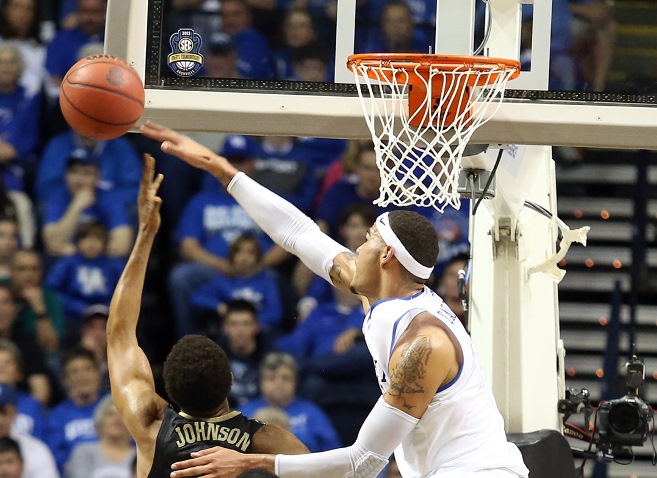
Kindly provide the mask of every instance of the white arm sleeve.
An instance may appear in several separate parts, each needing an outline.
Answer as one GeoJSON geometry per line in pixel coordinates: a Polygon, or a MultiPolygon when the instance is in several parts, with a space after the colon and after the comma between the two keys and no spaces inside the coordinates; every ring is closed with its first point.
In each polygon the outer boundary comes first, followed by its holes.
{"type": "Polygon", "coordinates": [[[277,455],[275,461],[275,473],[281,478],[306,478],[310,476],[320,476],[324,478],[375,478],[385,466],[395,449],[415,426],[419,420],[388,404],[380,397],[376,404],[362,425],[355,443],[349,447],[324,452],[301,455],[277,455]]]}
{"type": "Polygon", "coordinates": [[[320,230],[316,223],[287,201],[247,176],[242,172],[238,172],[226,187],[228,191],[260,227],[266,233],[278,244],[286,250],[297,256],[315,273],[331,283],[329,273],[335,257],[342,252],[350,252],[347,248],[341,245],[320,230]]]}

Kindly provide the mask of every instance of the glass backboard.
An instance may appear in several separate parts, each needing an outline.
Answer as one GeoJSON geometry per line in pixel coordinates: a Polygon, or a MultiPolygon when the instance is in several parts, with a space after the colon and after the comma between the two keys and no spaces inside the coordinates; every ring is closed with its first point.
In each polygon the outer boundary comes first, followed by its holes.
{"type": "Polygon", "coordinates": [[[583,2],[563,0],[489,0],[412,0],[393,2],[368,0],[308,1],[305,14],[290,15],[282,8],[247,12],[251,27],[243,32],[244,3],[237,0],[151,0],[145,1],[109,0],[106,42],[106,52],[127,59],[143,77],[146,90],[146,108],[143,117],[189,131],[214,131],[260,135],[273,134],[343,138],[368,138],[352,72],[345,67],[350,53],[370,51],[407,51],[486,55],[522,60],[523,74],[509,84],[505,100],[494,118],[475,133],[474,141],[485,143],[508,143],[656,149],[657,145],[657,67],[651,70],[650,46],[642,37],[632,41],[632,29],[648,31],[657,27],[657,15],[642,15],[643,26],[621,16],[622,2],[608,9],[607,20],[595,25],[586,17],[592,13],[578,10],[583,2]],[[305,20],[314,22],[314,40],[301,47],[305,20]],[[608,61],[602,82],[595,69],[608,61]],[[596,38],[607,38],[607,43],[596,44],[596,38]]]}

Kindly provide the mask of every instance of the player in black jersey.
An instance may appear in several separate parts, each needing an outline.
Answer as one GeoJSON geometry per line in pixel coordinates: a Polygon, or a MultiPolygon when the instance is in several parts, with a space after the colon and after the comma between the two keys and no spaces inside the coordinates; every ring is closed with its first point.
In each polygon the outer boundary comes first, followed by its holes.
{"type": "Polygon", "coordinates": [[[138,201],[139,229],[133,249],[112,298],[108,323],[108,358],[112,397],[137,446],[137,478],[161,478],[169,476],[172,463],[188,457],[191,452],[214,446],[220,446],[246,453],[281,453],[292,454],[307,453],[308,449],[293,435],[280,427],[248,419],[239,412],[229,410],[227,397],[232,381],[229,362],[223,350],[209,338],[198,335],[185,336],[174,345],[164,364],[164,377],[165,387],[171,401],[179,408],[179,413],[156,393],[152,371],[146,356],[137,341],[136,330],[148,258],[160,223],[160,199],[156,194],[163,179],[162,175],[154,176],[154,159],[146,154],[138,201]]]}

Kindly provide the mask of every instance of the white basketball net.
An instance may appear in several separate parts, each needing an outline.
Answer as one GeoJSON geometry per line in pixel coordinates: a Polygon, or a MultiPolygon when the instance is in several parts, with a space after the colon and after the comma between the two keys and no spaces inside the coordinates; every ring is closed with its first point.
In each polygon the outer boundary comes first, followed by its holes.
{"type": "Polygon", "coordinates": [[[430,65],[428,74],[396,67],[390,61],[379,65],[356,65],[352,66],[365,118],[373,139],[381,179],[380,196],[373,203],[382,206],[388,205],[433,207],[441,212],[448,204],[459,210],[461,202],[457,189],[462,154],[474,131],[494,115],[502,101],[506,83],[515,72],[513,68],[492,65],[486,70],[475,70],[466,65],[458,66],[452,71],[444,71],[430,65]],[[428,92],[421,106],[410,117],[408,107],[409,79],[411,75],[422,78],[428,92]],[[459,103],[463,103],[454,119],[448,122],[444,112],[459,103]],[[437,94],[431,90],[433,77],[442,75],[442,90],[437,94]],[[476,85],[486,85],[470,89],[470,100],[465,93],[467,84],[473,84],[472,79],[476,85]],[[409,123],[419,121],[423,126],[414,126],[409,123]],[[434,106],[428,109],[429,101],[434,101],[434,106]],[[368,91],[372,101],[366,101],[368,91]]]}

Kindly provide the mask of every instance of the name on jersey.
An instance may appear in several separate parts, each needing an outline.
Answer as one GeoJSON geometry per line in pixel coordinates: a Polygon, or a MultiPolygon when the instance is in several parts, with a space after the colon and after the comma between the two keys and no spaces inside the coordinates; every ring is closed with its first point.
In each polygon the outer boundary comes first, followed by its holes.
{"type": "Polygon", "coordinates": [[[185,424],[182,426],[176,426],[174,429],[180,439],[175,443],[179,448],[188,445],[209,440],[227,443],[244,452],[249,447],[251,439],[250,434],[237,428],[232,428],[209,422],[198,421],[185,424]]]}

